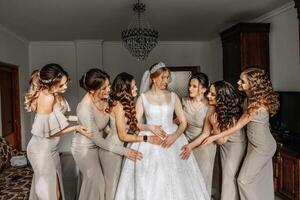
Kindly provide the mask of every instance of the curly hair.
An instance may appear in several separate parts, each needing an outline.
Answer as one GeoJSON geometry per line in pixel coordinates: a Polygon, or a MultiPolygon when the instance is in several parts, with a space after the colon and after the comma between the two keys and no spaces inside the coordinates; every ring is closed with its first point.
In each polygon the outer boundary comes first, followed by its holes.
{"type": "Polygon", "coordinates": [[[217,102],[216,107],[217,118],[219,125],[220,130],[223,131],[233,126],[236,121],[240,118],[243,112],[242,103],[242,99],[237,90],[229,83],[225,81],[218,81],[211,84],[215,87],[216,91],[216,98],[217,102]]]}
{"type": "Polygon", "coordinates": [[[28,90],[25,95],[25,100],[24,104],[25,106],[25,110],[28,112],[35,112],[37,108],[37,100],[39,93],[41,85],[40,86],[39,77],[39,70],[34,70],[31,75],[30,78],[29,82],[30,86],[28,90]]]}
{"type": "Polygon", "coordinates": [[[259,107],[264,106],[267,108],[271,116],[275,115],[279,108],[279,102],[278,95],[273,89],[272,84],[268,77],[268,76],[264,70],[260,68],[251,67],[246,69],[242,72],[242,74],[246,75],[250,85],[250,92],[251,96],[249,97],[249,101],[250,105],[247,110],[247,112],[249,115],[256,111],[259,107]]]}
{"type": "Polygon", "coordinates": [[[129,125],[129,128],[130,132],[137,133],[139,130],[137,126],[137,121],[135,107],[134,98],[131,94],[131,83],[134,78],[133,76],[125,72],[118,74],[114,80],[111,87],[111,91],[109,105],[110,109],[112,109],[119,101],[122,105],[125,113],[125,117],[127,118],[127,125],[129,125]]]}
{"type": "Polygon", "coordinates": [[[39,70],[34,70],[31,75],[29,82],[30,86],[26,94],[25,95],[25,103],[24,101],[26,111],[29,112],[35,112],[37,108],[37,99],[39,95],[39,92],[44,89],[48,89],[50,93],[52,93],[54,88],[61,80],[65,75],[69,81],[69,76],[67,72],[59,65],[54,63],[51,63],[44,66],[39,70]]]}

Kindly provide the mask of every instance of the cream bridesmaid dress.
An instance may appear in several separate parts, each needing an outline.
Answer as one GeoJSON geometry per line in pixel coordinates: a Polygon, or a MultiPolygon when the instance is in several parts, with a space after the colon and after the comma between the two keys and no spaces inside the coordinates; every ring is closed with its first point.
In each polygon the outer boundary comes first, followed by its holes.
{"type": "Polygon", "coordinates": [[[62,176],[62,172],[59,154],[58,149],[58,144],[61,137],[50,137],[54,134],[65,128],[69,125],[66,118],[63,114],[67,111],[70,111],[68,103],[65,100],[60,103],[55,103],[53,110],[50,114],[40,114],[36,113],[32,127],[31,131],[32,135],[27,147],[27,152],[28,158],[34,171],[29,200],[53,200],[57,199],[57,182],[59,182],[59,186],[62,200],[65,200],[64,193],[63,183],[62,176]]]}
{"type": "MultiPolygon", "coordinates": [[[[187,121],[188,124],[184,134],[188,140],[190,142],[197,138],[202,132],[207,111],[208,111],[208,106],[204,105],[204,106],[198,108],[194,108],[191,103],[191,101],[187,98],[183,98],[182,101],[183,108],[187,121]]],[[[193,153],[195,157],[199,167],[202,173],[207,189],[209,196],[211,196],[212,182],[213,173],[215,157],[216,155],[216,145],[217,144],[214,143],[210,144],[206,147],[201,149],[197,147],[193,149],[193,153]]]]}
{"type": "MultiPolygon", "coordinates": [[[[105,189],[105,199],[108,200],[113,200],[115,199],[115,195],[118,184],[119,178],[120,176],[123,159],[123,155],[102,149],[100,149],[99,152],[101,162],[105,181],[106,188],[105,189]]],[[[118,145],[123,148],[124,144],[120,139],[119,139],[115,122],[115,119],[112,117],[110,117],[110,125],[111,131],[107,136],[105,139],[109,142],[113,144],[118,145]]]]}
{"type": "Polygon", "coordinates": [[[110,187],[105,184],[105,180],[102,169],[103,167],[99,155],[99,147],[109,151],[113,152],[119,155],[124,155],[125,148],[123,146],[115,144],[104,139],[103,136],[103,130],[107,125],[109,121],[109,114],[100,112],[92,105],[88,104],[84,102],[80,102],[77,107],[77,112],[78,122],[89,130],[90,130],[94,133],[92,137],[88,138],[79,134],[75,134],[72,141],[71,150],[76,163],[80,171],[82,176],[82,180],[79,197],[79,200],[105,200],[105,188],[110,187]]]}
{"type": "Polygon", "coordinates": [[[247,129],[248,145],[246,155],[241,168],[238,178],[238,184],[241,200],[274,200],[273,170],[272,162],[272,158],[276,150],[276,142],[271,133],[269,127],[269,113],[264,110],[260,110],[248,124],[247,129]]]}
{"type": "Polygon", "coordinates": [[[226,143],[220,145],[220,153],[222,169],[222,179],[221,200],[240,200],[239,193],[237,182],[237,177],[242,164],[243,158],[245,154],[246,146],[246,140],[244,130],[243,128],[235,133],[228,139],[226,143]]]}

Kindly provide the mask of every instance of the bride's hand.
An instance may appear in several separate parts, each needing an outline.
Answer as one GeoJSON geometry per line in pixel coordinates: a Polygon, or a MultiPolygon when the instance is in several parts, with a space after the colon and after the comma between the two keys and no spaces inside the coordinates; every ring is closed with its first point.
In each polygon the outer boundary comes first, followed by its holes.
{"type": "Polygon", "coordinates": [[[164,148],[169,148],[176,140],[178,138],[176,134],[175,133],[167,135],[165,139],[162,141],[161,146],[164,148]]]}
{"type": "Polygon", "coordinates": [[[157,125],[149,125],[149,128],[152,133],[161,138],[165,138],[167,135],[167,133],[163,130],[162,130],[161,126],[157,125]]]}
{"type": "Polygon", "coordinates": [[[80,134],[90,138],[91,137],[93,136],[93,133],[87,129],[83,126],[81,125],[77,125],[75,128],[76,132],[80,133],[80,134]]]}
{"type": "Polygon", "coordinates": [[[188,144],[184,145],[181,149],[182,151],[180,155],[181,159],[186,160],[190,157],[192,150],[191,146],[188,144]]]}
{"type": "Polygon", "coordinates": [[[140,152],[133,149],[127,148],[125,148],[125,151],[124,156],[129,159],[134,161],[139,160],[141,160],[143,158],[143,154],[140,152]]]}
{"type": "Polygon", "coordinates": [[[156,136],[148,136],[148,142],[155,145],[161,145],[162,141],[163,141],[160,137],[156,136]]]}

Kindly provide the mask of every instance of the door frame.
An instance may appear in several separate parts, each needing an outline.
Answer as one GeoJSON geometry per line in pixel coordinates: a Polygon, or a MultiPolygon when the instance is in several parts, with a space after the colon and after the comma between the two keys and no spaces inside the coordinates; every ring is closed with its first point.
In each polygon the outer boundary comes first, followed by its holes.
{"type": "Polygon", "coordinates": [[[18,66],[11,64],[5,63],[0,61],[0,72],[3,71],[8,71],[12,73],[12,90],[13,96],[12,100],[13,108],[13,113],[14,123],[13,121],[14,127],[14,132],[13,132],[8,135],[3,137],[9,142],[9,143],[13,145],[16,149],[21,150],[21,131],[20,112],[20,104],[19,75],[19,70],[18,66]]]}
{"type": "Polygon", "coordinates": [[[192,75],[198,72],[201,72],[201,67],[199,66],[168,66],[166,67],[172,71],[191,71],[192,75]]]}

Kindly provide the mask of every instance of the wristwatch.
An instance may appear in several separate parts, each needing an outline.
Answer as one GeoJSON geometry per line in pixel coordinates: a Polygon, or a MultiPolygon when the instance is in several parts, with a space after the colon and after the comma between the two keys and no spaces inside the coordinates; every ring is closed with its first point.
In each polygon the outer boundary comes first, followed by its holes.
{"type": "Polygon", "coordinates": [[[146,135],[143,136],[143,141],[146,142],[148,141],[148,136],[146,135]]]}

